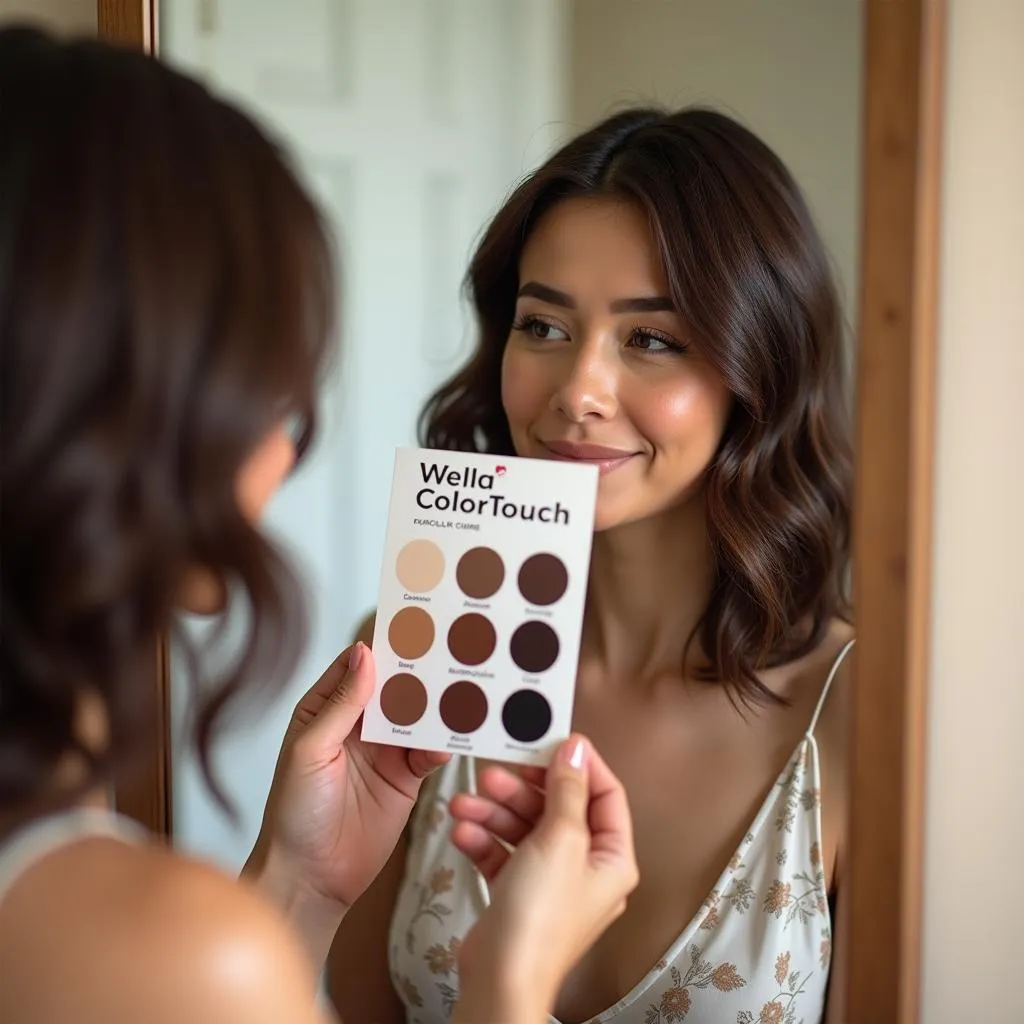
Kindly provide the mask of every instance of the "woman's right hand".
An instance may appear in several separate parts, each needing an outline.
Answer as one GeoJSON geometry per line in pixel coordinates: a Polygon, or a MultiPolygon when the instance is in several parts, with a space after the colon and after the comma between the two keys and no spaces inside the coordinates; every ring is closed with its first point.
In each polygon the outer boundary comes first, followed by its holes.
{"type": "Polygon", "coordinates": [[[461,794],[452,799],[453,842],[476,866],[491,886],[491,904],[465,939],[460,954],[460,999],[454,1022],[487,1020],[493,1024],[530,1024],[546,1021],[564,977],[621,912],[638,879],[629,807],[623,786],[585,738],[576,735],[561,745],[548,769],[524,769],[520,775],[499,767],[488,768],[480,778],[480,795],[461,794]]]}

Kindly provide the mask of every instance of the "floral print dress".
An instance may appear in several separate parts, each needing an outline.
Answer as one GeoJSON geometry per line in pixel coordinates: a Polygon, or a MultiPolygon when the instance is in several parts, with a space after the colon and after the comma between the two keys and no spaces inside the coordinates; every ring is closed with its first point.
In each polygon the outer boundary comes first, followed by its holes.
{"type": "MultiPolygon", "coordinates": [[[[835,673],[852,644],[850,640],[834,663],[807,731],[763,803],[743,841],[693,919],[642,981],[620,1000],[586,1023],[590,1024],[817,1024],[823,1013],[831,956],[832,926],[821,853],[820,770],[814,728],[835,673]]],[[[489,902],[486,881],[448,841],[451,821],[446,808],[457,791],[475,792],[475,763],[469,758],[455,758],[441,770],[425,791],[416,813],[405,875],[392,920],[389,943],[391,978],[406,1008],[408,1024],[445,1024],[458,996],[457,954],[462,939],[489,902]]]]}

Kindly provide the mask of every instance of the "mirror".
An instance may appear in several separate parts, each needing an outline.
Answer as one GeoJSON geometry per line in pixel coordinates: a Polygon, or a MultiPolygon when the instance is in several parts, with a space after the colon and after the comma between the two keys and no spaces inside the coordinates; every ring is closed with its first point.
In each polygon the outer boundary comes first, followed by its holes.
{"type": "MultiPolygon", "coordinates": [[[[252,846],[280,739],[293,702],[349,640],[376,599],[394,447],[415,442],[417,415],[426,397],[461,365],[475,346],[473,314],[460,288],[474,244],[515,183],[566,141],[625,104],[707,105],[735,118],[771,146],[796,176],[832,258],[848,323],[858,288],[863,5],[857,0],[789,0],[771,5],[743,0],[292,0],[165,0],[161,5],[161,58],[197,73],[256,115],[280,139],[319,198],[336,234],[343,287],[341,360],[323,395],[323,431],[316,452],[271,508],[269,526],[295,554],[309,583],[313,640],[289,691],[257,722],[249,722],[226,739],[217,758],[218,773],[242,812],[239,829],[228,823],[207,794],[196,765],[184,755],[174,761],[174,843],[237,870],[252,846]]],[[[709,933],[726,900],[735,912],[808,920],[820,915],[813,961],[798,970],[781,947],[772,977],[779,999],[758,985],[748,1008],[729,1012],[782,1021],[807,975],[827,970],[830,911],[819,906],[814,882],[801,896],[780,860],[779,871],[745,901],[741,890],[716,890],[717,871],[701,885],[709,895],[696,926],[709,933]]],[[[631,964],[622,968],[648,1021],[680,1021],[693,1001],[747,986],[741,970],[724,958],[689,978],[677,964],[641,999],[644,971],[631,964]]],[[[448,985],[445,945],[428,967],[433,987],[448,985]]],[[[407,1001],[428,998],[424,984],[405,976],[407,1001]]],[[[172,687],[178,720],[183,699],[172,687]]]]}

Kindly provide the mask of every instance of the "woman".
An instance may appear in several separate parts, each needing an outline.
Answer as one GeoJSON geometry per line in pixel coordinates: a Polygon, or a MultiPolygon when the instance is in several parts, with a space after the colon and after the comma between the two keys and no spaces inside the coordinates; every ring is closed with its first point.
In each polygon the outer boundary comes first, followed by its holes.
{"type": "MultiPolygon", "coordinates": [[[[574,724],[588,734],[626,787],[633,813],[641,882],[626,911],[570,974],[555,1003],[558,1021],[627,1024],[817,1021],[824,1013],[845,844],[844,658],[852,643],[844,587],[850,535],[850,482],[841,309],[824,247],[793,177],[764,143],[725,115],[697,108],[671,113],[642,109],[617,114],[571,142],[520,185],[484,233],[467,278],[479,323],[479,344],[469,363],[426,405],[422,443],[432,447],[598,463],[601,471],[574,724]]],[[[513,844],[539,812],[539,797],[504,771],[456,758],[425,789],[410,837],[352,915],[358,937],[341,928],[331,961],[377,979],[334,995],[352,1019],[438,1024],[459,989],[450,950],[488,904],[488,885],[446,843],[449,813],[486,824],[513,844]],[[498,813],[480,793],[505,804],[498,813]]]]}
{"type": "MultiPolygon", "coordinates": [[[[311,1022],[326,1019],[315,1009],[315,977],[338,924],[390,855],[425,778],[445,758],[360,743],[356,724],[375,684],[372,653],[359,643],[343,653],[300,703],[288,729],[258,851],[247,866],[247,886],[153,844],[106,807],[106,783],[137,769],[138,735],[150,714],[155,644],[182,607],[211,615],[235,637],[223,675],[208,676],[206,652],[188,651],[197,710],[195,738],[210,783],[211,743],[227,710],[286,680],[302,642],[301,598],[284,563],[257,526],[260,513],[312,438],[316,382],[329,350],[334,274],[321,219],[275,148],[245,116],[151,59],[92,43],[59,44],[33,31],[0,31],[0,417],[2,421],[2,660],[0,664],[0,1020],[13,1022],[311,1022]]],[[[545,1018],[563,973],[616,915],[635,879],[628,814],[621,786],[578,736],[561,749],[545,780],[548,809],[515,858],[493,856],[495,837],[472,819],[459,824],[459,842],[503,894],[467,939],[460,960],[467,982],[455,1018],[535,1024],[545,1018]]]]}

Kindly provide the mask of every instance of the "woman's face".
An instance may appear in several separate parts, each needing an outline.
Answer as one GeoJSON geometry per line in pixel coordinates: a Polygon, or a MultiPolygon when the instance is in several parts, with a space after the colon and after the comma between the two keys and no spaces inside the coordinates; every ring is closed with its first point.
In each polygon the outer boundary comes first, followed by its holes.
{"type": "MultiPolygon", "coordinates": [[[[245,518],[253,524],[259,521],[268,503],[290,472],[296,462],[296,446],[287,424],[282,423],[254,450],[238,472],[235,485],[236,500],[245,518]]],[[[205,567],[195,566],[187,574],[181,603],[188,612],[199,615],[215,614],[223,609],[226,599],[223,583],[205,567]]]]}
{"type": "Polygon", "coordinates": [[[296,446],[287,424],[282,423],[265,439],[242,466],[236,480],[236,495],[242,513],[250,522],[255,523],[260,519],[269,501],[280,487],[294,466],[296,459],[296,446]]]}
{"type": "Polygon", "coordinates": [[[632,204],[610,199],[575,198],[559,202],[541,218],[526,243],[521,257],[515,318],[503,356],[502,400],[518,456],[595,463],[601,470],[595,529],[602,530],[655,515],[682,504],[697,492],[718,445],[732,404],[726,385],[700,355],[671,304],[666,279],[644,214],[632,204]]]}

